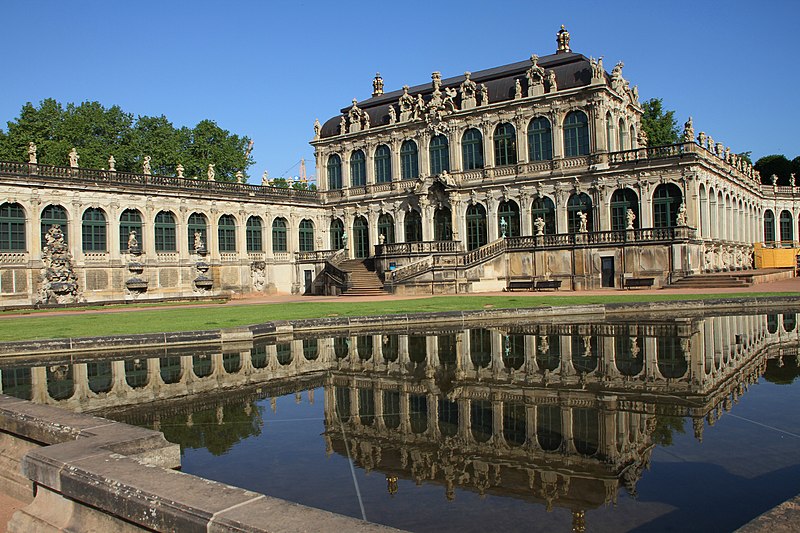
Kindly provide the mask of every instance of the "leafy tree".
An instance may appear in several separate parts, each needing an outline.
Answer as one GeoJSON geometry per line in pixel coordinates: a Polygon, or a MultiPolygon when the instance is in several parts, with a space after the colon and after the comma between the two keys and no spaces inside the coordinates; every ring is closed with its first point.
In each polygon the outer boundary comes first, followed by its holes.
{"type": "Polygon", "coordinates": [[[737,156],[742,160],[746,162],[751,165],[752,165],[752,161],[751,157],[752,155],[752,151],[746,151],[744,152],[738,153],[737,156]]]}
{"type": "Polygon", "coordinates": [[[656,415],[656,422],[652,437],[653,443],[662,446],[669,446],[673,444],[673,433],[685,434],[685,419],[679,416],[660,415],[656,415]]]}
{"type": "Polygon", "coordinates": [[[791,162],[791,173],[795,174],[796,180],[800,180],[800,156],[796,156],[791,162]]]}
{"type": "Polygon", "coordinates": [[[642,103],[643,110],[642,123],[642,127],[648,138],[648,144],[651,146],[659,146],[680,143],[680,132],[672,110],[667,111],[663,107],[663,101],[659,98],[652,98],[642,103]]]}
{"type": "Polygon", "coordinates": [[[273,178],[271,186],[279,188],[289,188],[290,186],[289,182],[284,178],[282,177],[278,177],[280,178],[273,178]]]}
{"type": "Polygon", "coordinates": [[[763,184],[772,184],[771,178],[774,174],[778,179],[778,185],[789,185],[789,181],[792,170],[792,163],[783,154],[774,154],[760,158],[754,165],[755,170],[759,171],[761,176],[761,180],[763,184]]]}

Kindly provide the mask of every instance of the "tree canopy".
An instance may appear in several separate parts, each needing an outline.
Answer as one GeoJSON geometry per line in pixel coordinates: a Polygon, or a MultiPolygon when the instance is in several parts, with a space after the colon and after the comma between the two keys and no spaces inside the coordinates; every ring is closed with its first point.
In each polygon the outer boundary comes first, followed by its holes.
{"type": "Polygon", "coordinates": [[[680,133],[677,122],[674,116],[674,111],[664,109],[662,99],[658,98],[652,98],[642,103],[643,110],[642,121],[642,128],[648,136],[648,146],[659,146],[680,143],[680,133]]]}
{"type": "Polygon", "coordinates": [[[209,163],[215,165],[216,179],[222,181],[236,181],[236,171],[242,171],[247,178],[247,168],[254,163],[248,152],[249,138],[231,133],[221,128],[213,120],[202,120],[193,128],[183,127],[177,128],[164,116],[134,116],[117,106],[106,108],[98,102],[69,103],[65,106],[53,99],[45,99],[36,106],[29,102],[23,105],[18,118],[7,123],[7,131],[0,130],[0,161],[27,161],[28,142],[37,144],[37,157],[40,164],[67,166],[69,151],[75,146],[80,157],[80,166],[90,168],[107,168],[110,155],[115,157],[115,168],[120,171],[141,172],[144,156],[151,156],[151,170],[153,174],[174,175],[178,164],[184,166],[184,176],[206,178],[209,163]]]}
{"type": "Polygon", "coordinates": [[[800,179],[800,155],[791,161],[784,154],[771,154],[758,159],[754,165],[754,169],[760,172],[761,180],[762,184],[772,184],[771,176],[775,175],[778,179],[777,184],[783,186],[788,186],[790,183],[790,175],[794,173],[800,179]]]}

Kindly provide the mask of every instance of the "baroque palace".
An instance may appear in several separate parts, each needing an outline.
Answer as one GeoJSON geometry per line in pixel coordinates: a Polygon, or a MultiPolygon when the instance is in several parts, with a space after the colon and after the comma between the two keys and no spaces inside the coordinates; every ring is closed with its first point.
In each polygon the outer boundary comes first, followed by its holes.
{"type": "Polygon", "coordinates": [[[754,247],[794,244],[800,188],[763,184],[752,166],[705,132],[695,133],[691,119],[685,124],[682,143],[666,146],[648,146],[637,89],[624,78],[622,61],[607,73],[602,62],[571,51],[569,34],[562,26],[554,54],[447,79],[434,71],[430,83],[386,93],[380,75],[374,78],[372,98],[353,104],[314,129],[318,191],[306,191],[214,181],[212,169],[205,180],[150,175],[147,162],[141,175],[109,170],[80,169],[74,149],[68,167],[39,166],[32,142],[28,163],[0,162],[0,303],[4,305],[208,296],[247,292],[358,294],[380,289],[398,293],[450,293],[537,287],[583,289],[665,285],[705,272],[749,270],[754,267],[754,247]]]}

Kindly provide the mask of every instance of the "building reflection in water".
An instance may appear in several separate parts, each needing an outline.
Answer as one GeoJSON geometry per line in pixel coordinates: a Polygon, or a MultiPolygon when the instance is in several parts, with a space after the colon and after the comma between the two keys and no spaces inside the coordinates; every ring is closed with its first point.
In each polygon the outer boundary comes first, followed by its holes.
{"type": "Polygon", "coordinates": [[[212,454],[224,454],[233,444],[262,431],[256,401],[288,395],[314,402],[314,389],[324,389],[324,435],[327,452],[348,455],[365,471],[381,471],[390,495],[400,491],[399,479],[441,486],[448,501],[460,490],[506,496],[572,510],[575,530],[584,528],[584,511],[616,501],[621,488],[633,496],[655,445],[670,445],[674,431],[684,431],[684,420],[689,418],[695,438],[702,441],[705,425],[713,426],[761,376],[777,383],[791,383],[799,374],[797,313],[666,320],[635,323],[490,325],[463,330],[409,331],[329,337],[265,338],[251,344],[170,351],[123,351],[115,358],[60,353],[32,363],[2,363],[2,392],[41,403],[59,405],[78,411],[92,411],[161,430],[184,448],[207,448],[212,454]]]}

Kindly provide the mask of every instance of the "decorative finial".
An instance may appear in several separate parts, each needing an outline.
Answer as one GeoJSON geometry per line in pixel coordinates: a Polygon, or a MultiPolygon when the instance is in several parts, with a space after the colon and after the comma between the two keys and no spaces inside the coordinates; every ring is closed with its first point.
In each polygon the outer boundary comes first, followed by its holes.
{"type": "Polygon", "coordinates": [[[569,45],[570,39],[570,33],[566,30],[564,25],[561,25],[561,28],[557,34],[557,53],[567,53],[572,52],[569,45]]]}
{"type": "Polygon", "coordinates": [[[384,83],[382,78],[379,72],[377,72],[374,79],[372,83],[373,85],[373,91],[372,95],[373,97],[381,95],[384,93],[384,83]]]}

